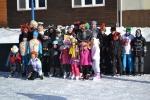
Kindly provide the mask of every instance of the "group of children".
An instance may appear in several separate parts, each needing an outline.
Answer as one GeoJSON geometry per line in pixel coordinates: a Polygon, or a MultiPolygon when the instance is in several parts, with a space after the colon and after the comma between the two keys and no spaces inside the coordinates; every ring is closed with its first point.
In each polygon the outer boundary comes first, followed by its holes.
{"type": "Polygon", "coordinates": [[[144,38],[141,34],[141,30],[137,30],[135,39],[131,32],[131,28],[126,28],[126,34],[121,37],[120,33],[116,32],[116,28],[111,26],[111,33],[107,36],[105,33],[106,30],[104,22],[100,28],[100,29],[96,27],[97,22],[92,20],[91,25],[91,29],[89,24],[84,21],[74,22],[74,25],[68,26],[64,28],[63,26],[57,28],[53,25],[48,25],[48,30],[44,31],[42,23],[38,23],[34,20],[30,22],[30,26],[27,24],[21,25],[21,33],[19,37],[19,48],[15,45],[11,48],[10,59],[10,67],[11,73],[8,77],[12,77],[16,71],[22,76],[27,76],[27,79],[35,80],[38,76],[41,80],[46,76],[53,77],[53,76],[66,78],[68,77],[73,80],[74,79],[79,80],[80,78],[84,80],[89,79],[89,75],[93,70],[93,80],[99,80],[101,76],[101,73],[105,73],[110,72],[112,76],[116,75],[118,73],[119,75],[126,74],[127,58],[129,65],[129,73],[132,74],[137,75],[139,71],[138,68],[140,63],[140,74],[144,73],[144,57],[146,54],[146,42],[144,38]],[[132,57],[131,53],[134,54],[135,61],[134,62],[135,67],[133,69],[133,64],[132,57]],[[123,65],[122,62],[122,56],[123,58],[123,65]]]}

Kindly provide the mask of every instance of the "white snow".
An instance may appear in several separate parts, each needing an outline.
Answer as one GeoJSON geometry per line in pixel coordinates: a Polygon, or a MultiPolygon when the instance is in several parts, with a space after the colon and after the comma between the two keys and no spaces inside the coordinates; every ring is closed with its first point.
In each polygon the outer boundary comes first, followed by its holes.
{"type": "Polygon", "coordinates": [[[72,80],[59,78],[47,78],[47,77],[42,80],[38,79],[33,81],[25,80],[25,78],[20,78],[16,76],[14,77],[16,78],[5,78],[10,74],[7,72],[0,72],[0,81],[1,79],[0,86],[0,100],[150,100],[150,95],[149,97],[150,89],[150,75],[138,76],[123,76],[119,77],[103,76],[103,78],[99,81],[90,81],[92,80],[83,81],[79,80],[79,81],[72,80]]]}
{"type": "MultiPolygon", "coordinates": [[[[5,43],[19,43],[19,36],[21,32],[20,33],[20,29],[10,29],[0,28],[0,44],[5,43]]],[[[139,28],[133,27],[131,32],[134,36],[135,34],[136,29],[141,29],[142,33],[142,34],[146,39],[147,42],[150,42],[150,28],[139,28]]],[[[125,28],[123,27],[117,27],[117,31],[121,33],[123,35],[125,32],[125,28]]],[[[106,27],[106,34],[110,34],[110,27],[106,27]]]]}

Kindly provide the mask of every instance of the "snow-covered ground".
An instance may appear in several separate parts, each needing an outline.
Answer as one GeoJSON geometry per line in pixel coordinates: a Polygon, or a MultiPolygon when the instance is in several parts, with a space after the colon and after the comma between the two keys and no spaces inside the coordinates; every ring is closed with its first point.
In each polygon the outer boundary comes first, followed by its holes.
{"type": "Polygon", "coordinates": [[[43,80],[35,80],[33,81],[25,80],[25,78],[20,78],[16,76],[16,78],[8,78],[6,77],[10,74],[6,72],[0,72],[0,81],[1,79],[0,86],[0,100],[150,100],[150,75],[139,76],[133,77],[135,76],[123,76],[119,77],[103,76],[103,78],[99,81],[90,81],[92,80],[82,81],[80,80],[78,81],[66,79],[56,78],[46,78],[43,80]]]}
{"type": "MultiPolygon", "coordinates": [[[[0,28],[0,44],[5,43],[18,43],[19,41],[19,36],[21,32],[20,33],[20,29],[10,29],[0,28]]],[[[139,28],[133,27],[132,30],[131,34],[132,33],[134,36],[135,34],[136,29],[141,29],[142,30],[142,34],[146,39],[147,42],[150,42],[150,28],[139,28]]],[[[125,28],[123,27],[118,27],[117,30],[119,32],[122,34],[126,33],[125,32],[125,28]]],[[[106,31],[107,29],[106,34],[108,34],[110,33],[110,27],[106,27],[106,31]]]]}

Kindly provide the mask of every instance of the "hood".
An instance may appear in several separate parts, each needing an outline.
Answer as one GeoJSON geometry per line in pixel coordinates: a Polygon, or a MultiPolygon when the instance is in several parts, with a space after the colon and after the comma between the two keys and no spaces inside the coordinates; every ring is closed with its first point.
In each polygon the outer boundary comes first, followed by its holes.
{"type": "Polygon", "coordinates": [[[138,29],[137,28],[135,36],[138,37],[136,38],[142,37],[141,31],[142,30],[138,29]]]}
{"type": "Polygon", "coordinates": [[[93,45],[96,46],[97,45],[98,46],[100,44],[99,39],[93,38],[91,38],[95,41],[93,41],[93,45]]]}

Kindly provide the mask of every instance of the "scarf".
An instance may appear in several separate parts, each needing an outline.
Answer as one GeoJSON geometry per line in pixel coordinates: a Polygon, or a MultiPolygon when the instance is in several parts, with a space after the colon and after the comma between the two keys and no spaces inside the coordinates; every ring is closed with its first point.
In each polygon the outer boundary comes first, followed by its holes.
{"type": "Polygon", "coordinates": [[[69,54],[73,55],[72,56],[72,58],[76,57],[75,53],[76,47],[77,46],[71,46],[70,51],[69,49],[69,54]]]}

